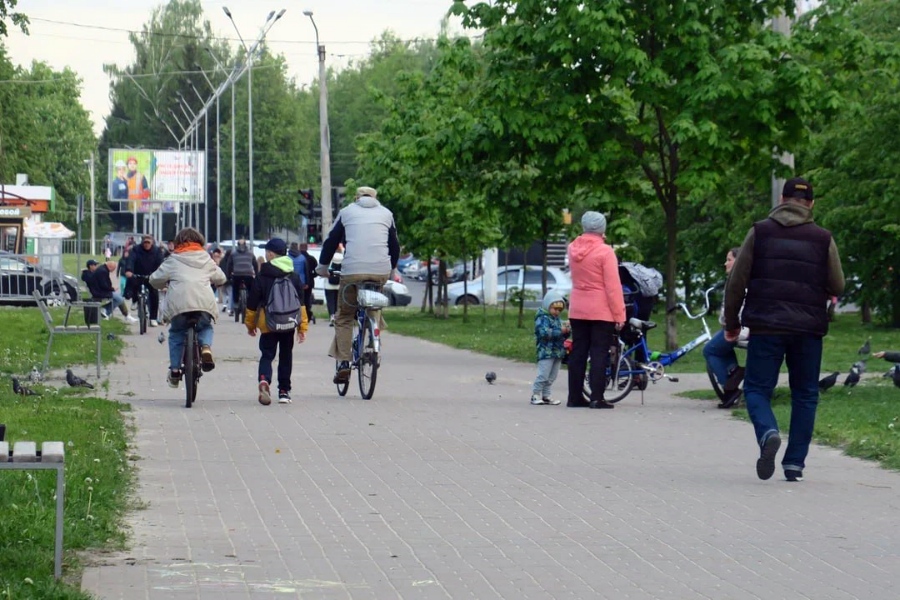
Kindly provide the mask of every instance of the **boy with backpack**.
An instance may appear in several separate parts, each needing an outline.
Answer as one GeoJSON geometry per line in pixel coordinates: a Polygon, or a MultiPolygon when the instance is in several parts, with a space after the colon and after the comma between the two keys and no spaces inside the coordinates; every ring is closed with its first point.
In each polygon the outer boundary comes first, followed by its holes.
{"type": "Polygon", "coordinates": [[[298,343],[304,343],[308,326],[306,313],[303,303],[303,287],[299,275],[295,272],[292,259],[287,256],[287,244],[281,238],[272,238],[265,246],[267,262],[263,264],[252,284],[248,297],[245,324],[251,337],[255,337],[260,330],[259,346],[261,353],[258,370],[258,400],[263,406],[271,403],[270,385],[272,381],[272,363],[278,351],[278,402],[283,405],[291,402],[292,355],[295,331],[298,343]]]}

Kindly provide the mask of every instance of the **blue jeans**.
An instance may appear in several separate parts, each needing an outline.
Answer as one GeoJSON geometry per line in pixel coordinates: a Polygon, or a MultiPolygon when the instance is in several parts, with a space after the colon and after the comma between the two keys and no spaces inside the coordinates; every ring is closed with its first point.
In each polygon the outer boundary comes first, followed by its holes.
{"type": "Polygon", "coordinates": [[[538,369],[537,376],[533,384],[532,394],[541,398],[551,398],[551,388],[557,377],[562,362],[561,358],[538,359],[537,363],[538,369]]]}
{"type": "Polygon", "coordinates": [[[822,354],[822,337],[802,334],[780,335],[769,335],[753,334],[749,339],[744,386],[744,396],[749,415],[754,427],[757,440],[760,446],[770,434],[778,431],[778,425],[771,407],[771,400],[782,363],[786,362],[788,370],[792,404],[788,444],[782,462],[783,469],[803,470],[813,433],[819,393],[818,385],[822,354]]]}
{"type": "Polygon", "coordinates": [[[712,370],[720,384],[724,385],[728,378],[729,371],[738,365],[735,349],[736,343],[726,341],[724,335],[724,329],[715,333],[703,348],[703,354],[708,364],[712,370]]]}
{"type": "MultiPolygon", "coordinates": [[[[170,324],[169,337],[170,369],[177,370],[181,370],[182,366],[182,361],[188,324],[186,315],[180,314],[173,317],[170,324]]],[[[197,325],[198,335],[198,339],[201,346],[212,346],[213,340],[213,329],[211,316],[204,312],[199,320],[197,325]]]]}

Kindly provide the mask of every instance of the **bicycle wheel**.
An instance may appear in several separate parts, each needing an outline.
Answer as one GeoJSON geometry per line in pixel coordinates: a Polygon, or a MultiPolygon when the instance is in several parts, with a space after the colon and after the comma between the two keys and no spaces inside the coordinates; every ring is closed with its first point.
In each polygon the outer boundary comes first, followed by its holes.
{"type": "MultiPolygon", "coordinates": [[[[617,370],[612,374],[608,368],[606,373],[607,385],[604,396],[604,400],[609,403],[617,403],[626,396],[631,390],[634,384],[633,380],[634,376],[640,374],[640,371],[634,371],[630,360],[627,356],[622,355],[619,360],[617,370]]],[[[590,375],[590,364],[588,361],[583,388],[583,396],[585,400],[589,402],[591,398],[590,375]]]]}
{"type": "Polygon", "coordinates": [[[239,314],[240,323],[245,323],[245,318],[247,303],[247,292],[246,288],[241,288],[239,296],[239,311],[236,315],[236,321],[239,314]]]}
{"type": "Polygon", "coordinates": [[[144,294],[140,292],[138,300],[139,333],[142,335],[146,333],[149,322],[149,317],[144,294]]]}
{"type": "Polygon", "coordinates": [[[371,399],[373,395],[377,378],[377,373],[379,365],[379,357],[375,344],[374,329],[371,322],[367,320],[366,324],[361,333],[362,343],[359,354],[358,376],[360,391],[362,398],[366,400],[371,399]]]}
{"type": "MultiPolygon", "coordinates": [[[[337,389],[338,394],[342,397],[346,395],[349,387],[349,378],[346,382],[340,383],[335,384],[337,389]]],[[[340,361],[335,360],[335,370],[336,372],[340,361]]]]}
{"type": "Polygon", "coordinates": [[[725,401],[725,391],[723,386],[719,383],[717,378],[715,374],[709,364],[707,362],[706,368],[707,374],[709,378],[713,390],[720,401],[725,401]]]}
{"type": "Polygon", "coordinates": [[[186,333],[182,374],[185,385],[186,408],[191,408],[193,402],[196,396],[196,377],[195,373],[196,361],[195,351],[196,339],[196,333],[193,328],[189,328],[186,333]]]}

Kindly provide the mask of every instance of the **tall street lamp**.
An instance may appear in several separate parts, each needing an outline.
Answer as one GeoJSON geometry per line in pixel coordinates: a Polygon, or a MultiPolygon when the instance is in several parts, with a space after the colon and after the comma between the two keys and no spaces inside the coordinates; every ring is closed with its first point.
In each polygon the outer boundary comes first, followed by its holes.
{"type": "Polygon", "coordinates": [[[325,63],[325,46],[319,43],[319,35],[312,11],[308,10],[302,12],[309,18],[315,30],[319,69],[320,104],[319,108],[320,130],[320,167],[321,189],[322,227],[323,236],[328,234],[332,225],[332,204],[330,162],[330,140],[328,120],[327,91],[327,83],[325,63]]]}
{"type": "Polygon", "coordinates": [[[249,230],[248,240],[255,240],[254,221],[253,148],[253,121],[252,110],[253,106],[252,85],[252,78],[253,56],[259,46],[272,26],[282,17],[286,10],[285,8],[276,14],[274,10],[270,12],[253,46],[248,49],[228,8],[223,6],[223,11],[232,23],[235,30],[245,50],[247,58],[246,66],[248,75],[248,178],[249,230]]]}
{"type": "Polygon", "coordinates": [[[96,248],[95,213],[95,158],[92,151],[91,157],[83,162],[88,165],[91,180],[90,183],[90,208],[91,222],[90,255],[94,255],[96,248]]]}

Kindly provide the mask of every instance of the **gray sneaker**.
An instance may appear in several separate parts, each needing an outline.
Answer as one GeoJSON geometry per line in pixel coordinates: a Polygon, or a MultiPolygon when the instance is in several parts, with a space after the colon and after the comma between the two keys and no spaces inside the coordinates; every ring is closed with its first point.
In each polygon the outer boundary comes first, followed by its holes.
{"type": "Polygon", "coordinates": [[[271,405],[271,397],[268,382],[264,381],[265,380],[259,382],[259,391],[258,400],[260,404],[265,405],[271,405]]]}
{"type": "Polygon", "coordinates": [[[533,405],[543,405],[547,404],[544,399],[537,395],[532,395],[530,402],[533,405]]]}

